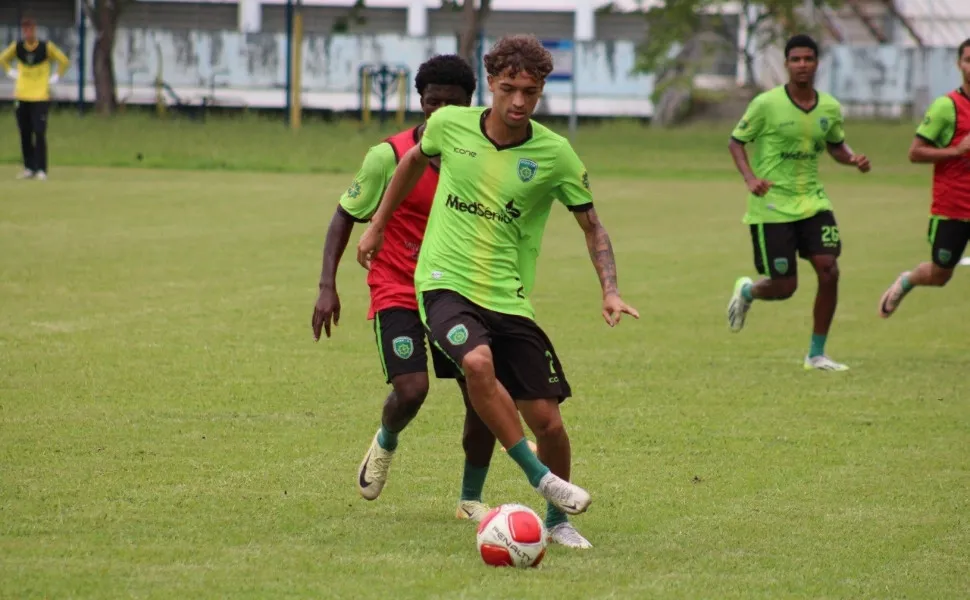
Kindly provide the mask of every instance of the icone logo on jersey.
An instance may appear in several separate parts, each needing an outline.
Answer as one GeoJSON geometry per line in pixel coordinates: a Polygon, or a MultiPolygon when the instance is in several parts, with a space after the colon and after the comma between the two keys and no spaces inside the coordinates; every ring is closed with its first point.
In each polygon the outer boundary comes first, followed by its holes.
{"type": "Polygon", "coordinates": [[[504,210],[499,212],[492,209],[479,202],[468,202],[453,194],[448,194],[446,202],[446,206],[451,209],[477,217],[500,222],[506,224],[511,224],[513,220],[521,216],[521,212],[513,206],[513,201],[509,201],[504,210]]]}
{"type": "Polygon", "coordinates": [[[455,147],[454,152],[461,155],[466,155],[472,158],[477,157],[477,153],[474,151],[466,149],[455,147]]]}

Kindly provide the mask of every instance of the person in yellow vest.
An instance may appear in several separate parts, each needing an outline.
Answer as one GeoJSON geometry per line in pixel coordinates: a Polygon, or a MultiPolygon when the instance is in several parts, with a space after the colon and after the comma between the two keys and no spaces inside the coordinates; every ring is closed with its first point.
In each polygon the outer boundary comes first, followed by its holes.
{"type": "Polygon", "coordinates": [[[46,133],[50,99],[50,89],[68,69],[70,59],[51,41],[41,41],[37,38],[36,23],[33,19],[24,19],[21,24],[22,40],[13,43],[0,54],[0,64],[10,77],[16,81],[15,98],[17,104],[16,115],[21,137],[21,144],[25,171],[17,178],[47,180],[47,152],[46,133]],[[52,62],[58,62],[58,71],[53,73],[52,62]]]}

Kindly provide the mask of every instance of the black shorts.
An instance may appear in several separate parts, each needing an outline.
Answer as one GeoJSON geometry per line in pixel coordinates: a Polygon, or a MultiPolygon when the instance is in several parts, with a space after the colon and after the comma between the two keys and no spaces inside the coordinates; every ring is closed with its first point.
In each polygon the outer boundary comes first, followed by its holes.
{"type": "Polygon", "coordinates": [[[548,337],[534,321],[525,317],[500,313],[476,305],[458,293],[448,290],[434,290],[419,295],[424,307],[425,324],[433,341],[459,368],[466,354],[478,346],[487,345],[491,349],[497,378],[515,400],[558,399],[561,403],[572,394],[558,357],[548,337]]]}
{"type": "MultiPolygon", "coordinates": [[[[426,343],[426,331],[421,321],[419,311],[400,308],[392,308],[380,311],[376,314],[373,322],[380,358],[386,381],[390,383],[397,376],[428,371],[426,343]]],[[[458,372],[451,360],[433,346],[429,341],[434,372],[438,379],[455,379],[458,372]]]]}
{"type": "Polygon", "coordinates": [[[970,240],[970,222],[961,220],[949,219],[938,216],[932,216],[929,223],[928,240],[932,247],[932,262],[939,267],[946,269],[953,269],[958,265],[970,240]]]}
{"type": "Polygon", "coordinates": [[[754,253],[754,262],[758,273],[773,278],[793,277],[797,275],[796,252],[803,259],[821,255],[840,256],[842,247],[838,226],[832,211],[822,211],[807,219],[786,223],[752,224],[750,229],[754,253]]]}

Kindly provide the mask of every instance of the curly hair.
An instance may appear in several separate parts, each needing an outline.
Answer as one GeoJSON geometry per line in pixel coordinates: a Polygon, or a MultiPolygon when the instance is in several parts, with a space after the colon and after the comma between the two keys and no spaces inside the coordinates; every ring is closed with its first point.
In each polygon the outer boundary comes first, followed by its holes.
{"type": "Polygon", "coordinates": [[[496,42],[483,59],[487,74],[494,77],[508,72],[513,77],[522,72],[526,72],[538,81],[544,81],[553,69],[553,60],[551,54],[534,35],[512,35],[503,37],[496,42]]]}
{"type": "Polygon", "coordinates": [[[476,88],[476,77],[469,63],[459,56],[452,54],[448,55],[436,55],[419,66],[415,79],[415,87],[422,97],[428,85],[453,85],[460,86],[471,98],[476,88]]]}

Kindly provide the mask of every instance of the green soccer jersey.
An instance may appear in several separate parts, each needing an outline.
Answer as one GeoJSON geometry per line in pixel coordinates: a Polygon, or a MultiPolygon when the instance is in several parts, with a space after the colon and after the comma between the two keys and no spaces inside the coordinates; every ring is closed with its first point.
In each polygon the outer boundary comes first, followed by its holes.
{"type": "Polygon", "coordinates": [[[396,168],[397,162],[393,148],[389,143],[383,142],[369,149],[359,170],[350,186],[340,198],[340,205],[346,212],[359,221],[364,222],[368,221],[376,211],[380,203],[383,194],[396,168]]]}
{"type": "Polygon", "coordinates": [[[573,210],[583,210],[593,205],[586,169],[567,140],[538,123],[532,122],[527,140],[511,146],[500,146],[486,136],[484,124],[488,109],[447,106],[437,110],[429,120],[420,146],[426,156],[441,156],[440,177],[415,275],[415,285],[419,293],[439,289],[450,290],[487,309],[533,319],[535,313],[527,295],[534,285],[536,258],[554,198],[573,210]]]}
{"type": "Polygon", "coordinates": [[[951,143],[956,131],[956,107],[952,98],[947,95],[938,98],[931,104],[926,113],[923,120],[917,128],[916,135],[939,148],[947,148],[951,143]]]}
{"type": "Polygon", "coordinates": [[[792,222],[812,217],[819,212],[832,209],[832,205],[819,179],[818,166],[819,158],[826,150],[826,144],[838,145],[844,142],[843,116],[839,102],[829,94],[818,92],[816,106],[810,110],[801,109],[789,96],[785,86],[779,86],[754,98],[732,133],[732,138],[742,143],[755,142],[755,148],[752,157],[752,170],[757,177],[772,182],[773,186],[764,197],[749,194],[747,211],[742,221],[747,224],[792,222]]]}

